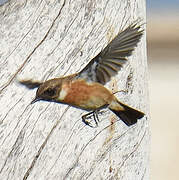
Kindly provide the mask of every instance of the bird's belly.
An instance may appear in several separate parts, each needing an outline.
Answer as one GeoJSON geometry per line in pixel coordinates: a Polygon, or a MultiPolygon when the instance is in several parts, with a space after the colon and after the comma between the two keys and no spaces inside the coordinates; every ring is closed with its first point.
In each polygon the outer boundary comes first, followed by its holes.
{"type": "Polygon", "coordinates": [[[71,93],[67,95],[67,96],[64,100],[64,102],[67,104],[71,104],[69,105],[75,106],[82,109],[90,110],[94,110],[101,107],[102,106],[103,106],[108,103],[107,102],[103,97],[95,95],[96,94],[90,93],[92,92],[87,93],[83,91],[79,91],[78,93],[71,93]]]}
{"type": "Polygon", "coordinates": [[[62,98],[63,96],[63,99],[61,99],[61,102],[83,109],[88,110],[94,110],[103,106],[109,104],[112,98],[113,94],[110,93],[106,88],[101,85],[97,83],[90,83],[92,84],[87,83],[84,81],[80,80],[76,80],[76,81],[68,85],[62,86],[61,95],[62,98]]]}
{"type": "Polygon", "coordinates": [[[83,109],[90,110],[94,110],[99,108],[107,104],[107,102],[103,99],[99,97],[93,96],[91,97],[89,97],[88,100],[83,101],[83,100],[78,104],[76,105],[83,109]]]}

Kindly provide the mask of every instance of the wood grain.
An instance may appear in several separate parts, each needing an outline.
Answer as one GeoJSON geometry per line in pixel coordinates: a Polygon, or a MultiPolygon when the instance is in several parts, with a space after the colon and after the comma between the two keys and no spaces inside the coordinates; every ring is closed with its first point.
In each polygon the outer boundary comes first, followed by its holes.
{"type": "MultiPolygon", "coordinates": [[[[122,101],[144,112],[148,115],[130,128],[126,126],[111,113],[107,111],[99,117],[101,121],[98,128],[91,128],[84,125],[81,120],[81,116],[85,114],[85,111],[59,104],[44,102],[40,102],[30,106],[29,104],[35,95],[35,90],[31,91],[21,86],[17,82],[18,79],[32,79],[40,81],[69,74],[74,73],[82,69],[89,61],[92,58],[100,52],[120,30],[141,17],[145,23],[145,0],[127,1],[105,0],[97,1],[91,0],[85,1],[79,0],[75,1],[67,0],[42,0],[38,1],[34,0],[12,0],[0,7],[0,80],[0,179],[38,179],[113,179],[134,180],[149,179],[149,151],[148,108],[148,85],[146,54],[146,44],[144,36],[124,69],[115,77],[115,88],[128,90],[128,94],[118,93],[115,95],[122,101]]],[[[112,84],[108,83],[107,87],[110,88],[112,84]]]]}

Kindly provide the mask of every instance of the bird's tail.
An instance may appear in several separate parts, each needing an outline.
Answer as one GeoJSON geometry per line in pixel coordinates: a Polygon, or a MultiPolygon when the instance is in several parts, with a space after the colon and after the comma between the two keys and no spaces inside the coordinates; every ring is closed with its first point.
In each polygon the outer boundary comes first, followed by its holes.
{"type": "Polygon", "coordinates": [[[137,110],[122,103],[118,101],[117,102],[113,102],[109,105],[109,109],[114,113],[128,126],[130,126],[136,123],[138,119],[141,119],[145,115],[144,113],[137,110]]]}

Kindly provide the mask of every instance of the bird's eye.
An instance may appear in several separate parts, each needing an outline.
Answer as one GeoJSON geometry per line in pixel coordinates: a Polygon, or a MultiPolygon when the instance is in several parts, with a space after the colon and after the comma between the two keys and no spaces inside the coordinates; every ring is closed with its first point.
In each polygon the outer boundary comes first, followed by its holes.
{"type": "Polygon", "coordinates": [[[56,90],[54,89],[48,88],[50,89],[45,90],[44,93],[45,95],[50,96],[54,96],[56,94],[56,90]]]}

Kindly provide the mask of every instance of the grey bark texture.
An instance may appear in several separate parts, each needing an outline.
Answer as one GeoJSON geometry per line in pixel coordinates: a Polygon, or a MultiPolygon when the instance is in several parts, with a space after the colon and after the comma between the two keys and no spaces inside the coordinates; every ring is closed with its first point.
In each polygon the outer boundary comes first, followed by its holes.
{"type": "Polygon", "coordinates": [[[115,0],[77,0],[73,1],[69,0],[11,0],[0,7],[0,179],[13,179],[17,180],[26,179],[34,180],[79,179],[92,179],[149,180],[149,151],[150,133],[148,124],[149,120],[148,84],[145,34],[127,63],[124,67],[106,86],[114,92],[120,90],[128,90],[127,93],[116,93],[116,95],[121,101],[146,113],[145,117],[132,127],[128,127],[113,114],[107,110],[103,114],[99,116],[100,122],[98,128],[90,128],[82,123],[81,118],[86,112],[82,110],[60,104],[45,102],[39,102],[32,105],[28,105],[35,96],[35,90],[31,91],[18,84],[17,79],[31,79],[43,81],[52,78],[70,74],[79,71],[111,41],[120,30],[126,27],[137,19],[141,18],[144,23],[146,22],[145,5],[145,0],[123,0],[119,1],[115,0]]]}

